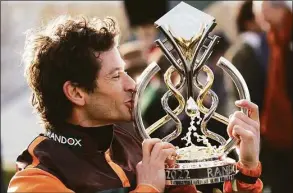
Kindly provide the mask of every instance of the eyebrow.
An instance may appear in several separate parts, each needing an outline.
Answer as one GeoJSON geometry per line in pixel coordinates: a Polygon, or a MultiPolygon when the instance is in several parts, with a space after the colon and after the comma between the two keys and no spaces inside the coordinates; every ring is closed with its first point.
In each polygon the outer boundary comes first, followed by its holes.
{"type": "Polygon", "coordinates": [[[109,72],[111,73],[107,73],[110,75],[117,71],[123,70],[123,68],[119,67],[117,67],[113,69],[109,72]]]}

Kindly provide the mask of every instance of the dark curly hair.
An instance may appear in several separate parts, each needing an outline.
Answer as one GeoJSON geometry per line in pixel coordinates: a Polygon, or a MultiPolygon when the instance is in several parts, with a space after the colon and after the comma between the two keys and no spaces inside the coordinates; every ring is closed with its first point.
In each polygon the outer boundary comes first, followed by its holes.
{"type": "Polygon", "coordinates": [[[96,87],[97,89],[96,80],[100,67],[99,54],[96,57],[95,53],[99,53],[109,50],[118,42],[119,29],[117,23],[114,18],[108,17],[104,19],[78,17],[74,18],[69,16],[61,16],[51,21],[51,23],[36,30],[28,30],[23,57],[23,61],[26,68],[25,73],[28,83],[32,90],[32,104],[40,115],[46,129],[52,129],[56,125],[64,123],[67,118],[71,115],[72,107],[72,103],[68,100],[63,91],[63,86],[66,81],[70,81],[73,84],[83,89],[88,92],[93,92],[96,87]]]}

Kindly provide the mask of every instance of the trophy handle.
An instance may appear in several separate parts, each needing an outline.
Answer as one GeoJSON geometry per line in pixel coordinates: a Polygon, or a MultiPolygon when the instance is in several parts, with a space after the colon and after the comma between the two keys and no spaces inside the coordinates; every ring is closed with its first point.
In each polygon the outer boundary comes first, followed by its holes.
{"type": "Polygon", "coordinates": [[[160,71],[160,68],[156,62],[152,62],[151,64],[147,66],[147,67],[142,73],[140,76],[141,77],[139,82],[138,83],[137,90],[134,97],[134,103],[133,114],[136,126],[137,126],[139,132],[143,139],[149,139],[151,138],[146,131],[146,130],[143,123],[142,117],[140,116],[141,108],[141,96],[147,85],[153,76],[159,71],[160,71]]]}
{"type": "MultiPolygon", "coordinates": [[[[226,59],[224,57],[220,57],[216,65],[222,69],[222,70],[228,74],[234,83],[236,87],[239,94],[240,99],[245,99],[249,101],[251,100],[250,97],[250,95],[248,87],[243,77],[236,67],[226,59]]],[[[223,147],[222,150],[223,156],[229,154],[230,151],[234,148],[238,141],[237,139],[233,138],[229,138],[226,143],[223,147]]],[[[243,108],[241,108],[241,110],[244,114],[248,115],[248,113],[247,109],[243,108]]]]}

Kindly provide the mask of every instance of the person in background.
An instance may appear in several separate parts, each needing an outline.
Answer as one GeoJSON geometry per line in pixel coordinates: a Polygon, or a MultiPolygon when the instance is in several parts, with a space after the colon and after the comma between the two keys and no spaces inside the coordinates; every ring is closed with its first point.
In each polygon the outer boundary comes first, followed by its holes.
{"type": "MultiPolygon", "coordinates": [[[[168,1],[164,0],[158,1],[140,1],[124,0],[124,5],[130,26],[134,33],[133,40],[132,39],[124,45],[132,45],[132,49],[128,49],[130,54],[132,52],[131,56],[134,56],[135,52],[130,51],[135,49],[140,51],[140,54],[136,54],[136,58],[140,57],[140,60],[146,64],[140,72],[141,73],[150,63],[155,62],[159,65],[161,69],[150,81],[142,97],[142,103],[141,112],[144,122],[146,128],[162,117],[166,115],[166,113],[161,106],[161,98],[168,89],[165,84],[163,76],[165,71],[169,68],[170,62],[165,57],[159,47],[155,44],[155,40],[160,38],[160,32],[155,28],[154,22],[163,16],[168,10],[168,1]],[[152,11],[145,12],[145,10],[150,10],[152,11]]],[[[176,124],[170,121],[170,124],[166,125],[159,131],[155,132],[153,136],[163,136],[172,129],[173,129],[176,124]]],[[[133,60],[126,70],[132,72],[140,62],[137,60],[133,60]]],[[[170,98],[169,104],[173,110],[178,104],[177,100],[173,97],[170,98]]],[[[130,47],[122,45],[121,48],[130,47]]],[[[138,77],[138,73],[134,76],[138,77]]],[[[124,58],[127,57],[128,53],[124,58]]]]}
{"type": "Polygon", "coordinates": [[[129,21],[130,28],[134,31],[133,39],[140,41],[143,45],[143,56],[146,60],[153,51],[156,50],[156,46],[154,43],[155,39],[159,37],[160,35],[158,31],[154,26],[154,22],[163,16],[168,10],[168,0],[152,1],[148,1],[144,0],[142,1],[124,0],[124,6],[127,17],[129,21]]]}
{"type": "Polygon", "coordinates": [[[265,92],[264,105],[261,117],[261,132],[262,138],[261,161],[262,159],[264,169],[263,178],[266,184],[270,186],[272,193],[289,192],[288,186],[291,182],[293,177],[292,174],[293,153],[292,155],[293,145],[293,75],[293,62],[292,58],[293,54],[292,45],[292,1],[262,1],[262,13],[265,20],[269,25],[269,30],[267,34],[267,37],[269,45],[269,62],[267,76],[267,84],[265,92]]]}
{"type": "MultiPolygon", "coordinates": [[[[238,37],[236,41],[229,49],[226,54],[226,56],[239,71],[243,77],[246,82],[251,96],[251,100],[259,106],[260,113],[263,108],[264,93],[266,78],[266,73],[268,57],[268,47],[265,34],[262,30],[259,24],[256,20],[255,16],[253,12],[253,4],[252,0],[248,0],[241,3],[236,20],[236,24],[238,33],[238,37]]],[[[233,86],[234,97],[237,99],[239,98],[238,92],[235,86],[233,86]]]]}

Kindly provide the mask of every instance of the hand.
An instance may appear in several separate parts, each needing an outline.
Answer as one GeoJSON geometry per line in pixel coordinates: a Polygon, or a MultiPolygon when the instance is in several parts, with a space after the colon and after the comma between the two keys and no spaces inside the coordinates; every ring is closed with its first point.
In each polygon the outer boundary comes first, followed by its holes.
{"type": "Polygon", "coordinates": [[[162,142],[160,139],[156,139],[154,138],[152,139],[148,139],[143,142],[142,146],[143,156],[142,161],[138,163],[136,167],[137,171],[137,184],[147,184],[151,185],[157,189],[160,191],[158,192],[164,192],[166,178],[165,175],[165,162],[169,156],[173,155],[175,156],[176,155],[175,148],[172,144],[166,142],[162,142]]]}
{"type": "Polygon", "coordinates": [[[235,102],[236,106],[246,108],[248,109],[248,116],[244,114],[244,113],[240,111],[236,111],[234,114],[229,117],[229,123],[227,129],[228,135],[240,140],[238,147],[240,151],[240,158],[239,160],[242,165],[248,169],[253,169],[257,167],[259,161],[260,141],[260,128],[259,115],[258,106],[250,101],[244,100],[240,100],[235,102]]]}

